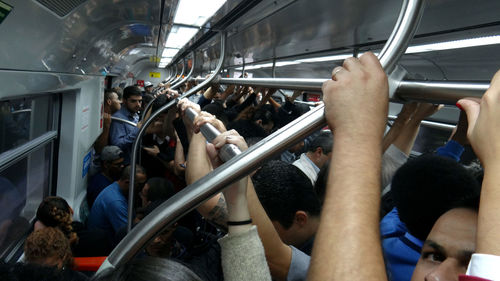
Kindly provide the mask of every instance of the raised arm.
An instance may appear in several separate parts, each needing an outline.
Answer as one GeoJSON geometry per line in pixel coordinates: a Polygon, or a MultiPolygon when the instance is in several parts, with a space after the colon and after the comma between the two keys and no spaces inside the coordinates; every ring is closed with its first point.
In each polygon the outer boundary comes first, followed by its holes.
{"type": "Polygon", "coordinates": [[[495,74],[490,87],[484,95],[481,100],[475,99],[463,99],[456,103],[466,111],[469,124],[467,136],[476,154],[480,160],[484,168],[484,175],[481,194],[476,241],[476,253],[488,254],[500,256],[500,172],[500,71],[495,74]]]}
{"type": "Polygon", "coordinates": [[[308,280],[387,280],[379,236],[380,175],[381,165],[382,139],[387,115],[388,101],[388,87],[387,78],[377,58],[371,53],[366,53],[358,59],[352,58],[345,60],[343,67],[338,67],[333,70],[332,80],[325,82],[323,86],[326,119],[330,127],[335,131],[333,152],[328,184],[319,227],[314,246],[308,280]]]}

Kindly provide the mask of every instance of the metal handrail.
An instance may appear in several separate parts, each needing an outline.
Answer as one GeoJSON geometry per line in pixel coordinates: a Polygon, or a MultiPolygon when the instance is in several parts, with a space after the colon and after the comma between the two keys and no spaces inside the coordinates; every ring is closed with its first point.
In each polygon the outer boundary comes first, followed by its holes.
{"type": "MultiPolygon", "coordinates": [[[[440,103],[454,105],[460,99],[466,97],[481,97],[485,91],[489,88],[489,83],[479,82],[464,82],[442,81],[424,81],[404,80],[399,83],[395,93],[399,100],[429,102],[440,103]]],[[[245,86],[273,88],[292,90],[301,90],[315,92],[320,92],[322,85],[327,79],[281,78],[221,78],[217,83],[224,84],[231,84],[245,86]]],[[[204,80],[204,78],[196,78],[195,81],[199,82],[204,80]]]]}
{"type": "MultiPolygon", "coordinates": [[[[146,217],[125,237],[108,257],[100,269],[122,265],[130,259],[149,241],[160,231],[191,210],[221,190],[229,184],[241,178],[261,164],[263,160],[282,151],[298,140],[305,137],[325,124],[324,111],[324,106],[320,105],[292,122],[229,161],[191,185],[185,188],[155,209],[150,215],[146,217]]],[[[398,52],[404,52],[406,46],[400,46],[409,43],[400,36],[398,40],[388,40],[387,44],[398,45],[387,49],[382,58],[384,70],[394,68],[395,61],[385,59],[385,56],[399,56],[398,52]]],[[[405,11],[400,11],[405,15],[404,20],[408,17],[419,17],[422,12],[416,8],[422,9],[423,5],[406,5],[406,0],[403,7],[413,10],[409,13],[405,11]]],[[[131,171],[131,177],[130,184],[133,185],[135,171],[131,171]]],[[[133,160],[135,160],[137,140],[134,144],[133,160]]],[[[411,21],[415,24],[412,29],[416,29],[418,21],[411,21]]],[[[402,24],[397,24],[396,28],[402,28],[402,24]]],[[[132,207],[129,203],[129,213],[132,207]]],[[[407,0],[411,2],[420,0],[407,0]]],[[[222,52],[221,62],[224,56],[222,52]]],[[[166,104],[165,109],[170,107],[166,104]]],[[[162,110],[154,113],[159,114],[162,110]]],[[[218,73],[214,71],[213,76],[218,73]]]]}
{"type": "MultiPolygon", "coordinates": [[[[456,128],[456,125],[446,124],[432,121],[422,120],[421,123],[422,126],[432,128],[443,130],[447,130],[450,131],[456,128]]],[[[392,120],[393,121],[397,119],[397,116],[393,115],[389,115],[388,118],[388,120],[392,120]]]]}
{"type": "Polygon", "coordinates": [[[174,79],[176,79],[178,68],[177,70],[177,65],[173,65],[175,66],[175,70],[174,74],[167,82],[167,83],[171,83],[174,79]]]}
{"type": "MultiPolygon", "coordinates": [[[[131,163],[136,163],[138,150],[139,150],[139,143],[147,127],[151,124],[153,120],[163,112],[169,110],[173,106],[177,104],[177,100],[173,100],[156,111],[146,120],[143,125],[139,131],[135,140],[132,147],[131,159],[131,163]]],[[[222,64],[223,65],[226,47],[226,33],[221,31],[221,56],[218,64],[216,68],[210,77],[202,83],[201,83],[184,94],[180,98],[190,97],[189,96],[197,92],[211,82],[215,78],[222,68],[222,64]]],[[[129,232],[132,226],[132,221],[134,201],[134,192],[133,188],[130,188],[128,202],[129,200],[128,219],[127,229],[129,232]]],[[[135,180],[135,165],[131,165],[130,178],[130,186],[134,186],[135,180]]]]}
{"type": "Polygon", "coordinates": [[[171,89],[174,90],[181,86],[181,85],[187,81],[189,80],[192,75],[194,71],[195,67],[195,54],[193,50],[192,55],[192,66],[190,71],[187,75],[187,76],[177,83],[172,86],[171,89]]]}
{"type": "Polygon", "coordinates": [[[168,82],[168,81],[171,77],[172,72],[170,68],[171,67],[167,68],[168,74],[169,76],[164,80],[163,80],[165,83],[168,82]]]}
{"type": "Polygon", "coordinates": [[[185,61],[183,57],[182,60],[182,68],[180,73],[178,77],[171,82],[171,84],[175,84],[176,83],[180,80],[181,80],[183,75],[184,75],[185,67],[185,61]]]}

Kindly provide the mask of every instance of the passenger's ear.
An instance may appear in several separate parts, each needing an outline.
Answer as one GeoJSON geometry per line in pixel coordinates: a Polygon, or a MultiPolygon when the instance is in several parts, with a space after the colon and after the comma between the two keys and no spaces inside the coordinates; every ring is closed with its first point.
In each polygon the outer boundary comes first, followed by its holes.
{"type": "Polygon", "coordinates": [[[257,123],[258,125],[262,126],[262,121],[263,120],[259,119],[256,121],[256,125],[257,123]]]}
{"type": "Polygon", "coordinates": [[[295,215],[294,220],[297,225],[301,227],[305,226],[307,224],[308,220],[308,214],[304,211],[300,210],[295,213],[295,215]]]}
{"type": "Polygon", "coordinates": [[[317,156],[321,156],[323,153],[323,151],[321,147],[317,147],[315,151],[315,153],[317,156]]]}

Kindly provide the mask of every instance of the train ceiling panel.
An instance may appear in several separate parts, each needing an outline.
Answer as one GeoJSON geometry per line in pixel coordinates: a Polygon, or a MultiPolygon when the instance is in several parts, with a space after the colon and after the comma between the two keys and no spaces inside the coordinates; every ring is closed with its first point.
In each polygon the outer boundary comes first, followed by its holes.
{"type": "Polygon", "coordinates": [[[36,1],[56,14],[60,17],[64,17],[70,13],[80,5],[88,0],[36,0],[36,1]]]}

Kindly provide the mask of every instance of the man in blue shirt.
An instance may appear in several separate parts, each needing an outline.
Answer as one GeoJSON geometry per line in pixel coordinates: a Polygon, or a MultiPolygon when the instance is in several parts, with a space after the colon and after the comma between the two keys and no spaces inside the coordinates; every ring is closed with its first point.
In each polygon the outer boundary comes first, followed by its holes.
{"type": "Polygon", "coordinates": [[[129,86],[124,89],[122,108],[112,115],[113,117],[117,117],[121,119],[128,120],[138,125],[136,126],[123,122],[112,120],[110,130],[110,144],[117,146],[123,150],[125,161],[128,164],[130,157],[132,145],[137,136],[140,126],[138,111],[141,109],[142,101],[141,90],[136,86],[129,86]]]}
{"type": "MultiPolygon", "coordinates": [[[[96,199],[91,209],[88,221],[88,229],[100,229],[105,231],[110,235],[110,239],[114,237],[118,231],[127,225],[128,213],[128,204],[129,182],[131,167],[126,166],[119,180],[114,182],[103,190],[96,199]]],[[[142,167],[137,164],[136,169],[135,186],[136,192],[140,192],[146,181],[146,175],[142,167]]]]}

